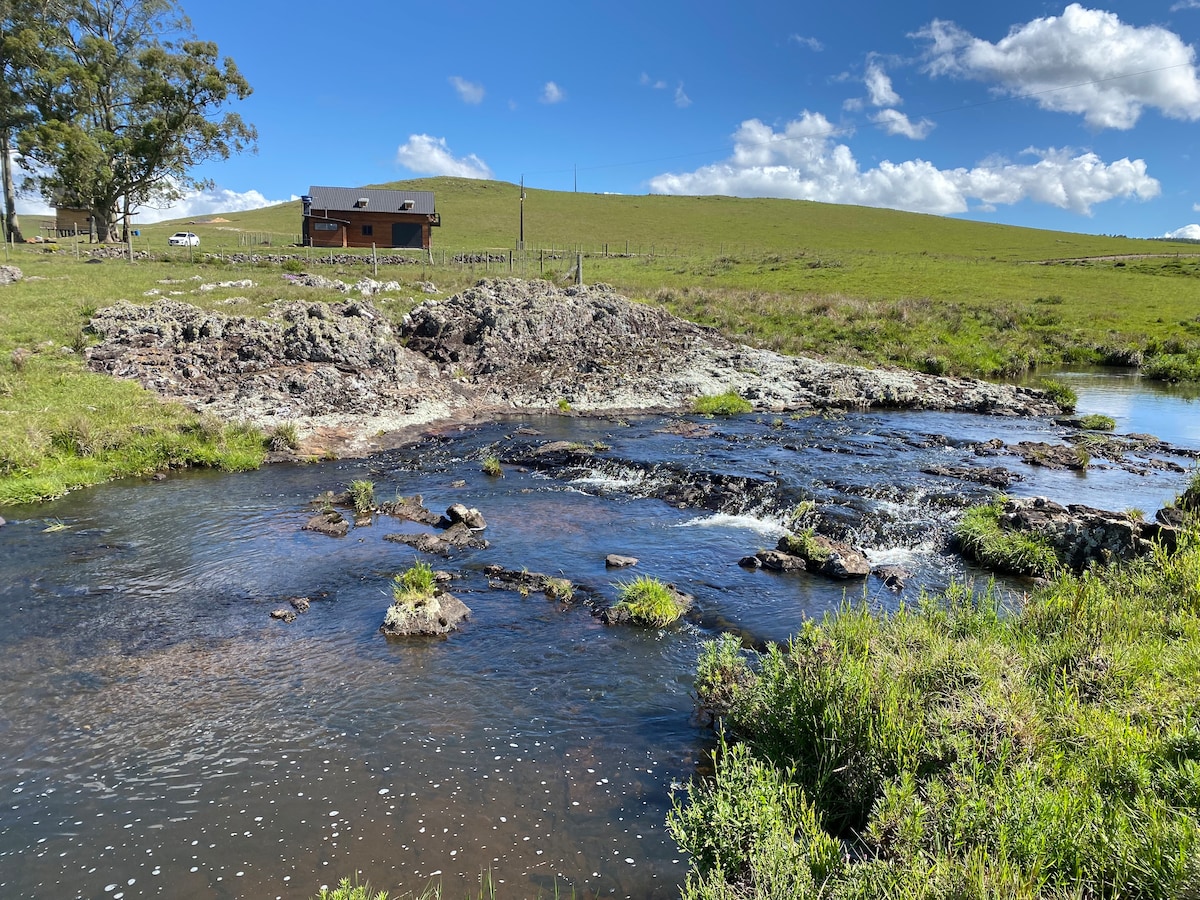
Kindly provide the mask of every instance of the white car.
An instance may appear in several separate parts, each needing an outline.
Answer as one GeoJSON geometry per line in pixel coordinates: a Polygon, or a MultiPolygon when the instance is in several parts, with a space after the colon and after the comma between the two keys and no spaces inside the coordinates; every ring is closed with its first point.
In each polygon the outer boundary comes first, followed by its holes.
{"type": "Polygon", "coordinates": [[[200,240],[196,234],[188,232],[177,232],[169,237],[168,242],[170,246],[199,246],[200,240]]]}

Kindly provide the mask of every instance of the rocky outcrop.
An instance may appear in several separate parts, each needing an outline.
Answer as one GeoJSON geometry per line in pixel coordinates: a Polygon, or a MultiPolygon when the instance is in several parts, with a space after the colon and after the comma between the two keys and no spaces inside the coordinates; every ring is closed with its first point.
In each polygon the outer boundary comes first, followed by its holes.
{"type": "Polygon", "coordinates": [[[1012,499],[1005,502],[999,521],[1001,529],[1032,534],[1044,540],[1054,551],[1062,563],[1078,572],[1095,563],[1105,564],[1118,560],[1126,560],[1152,553],[1156,544],[1162,544],[1169,552],[1174,550],[1179,535],[1175,527],[1157,521],[1147,522],[1126,513],[1107,511],[1078,504],[1062,505],[1041,497],[1012,499]]]}
{"type": "MultiPolygon", "coordinates": [[[[807,571],[833,579],[865,578],[871,571],[870,563],[864,555],[844,542],[836,541],[819,534],[792,535],[788,534],[780,539],[775,549],[759,551],[755,556],[761,567],[782,572],[807,571]]],[[[746,558],[738,563],[747,568],[755,567],[746,558]]]]}
{"type": "MultiPolygon", "coordinates": [[[[559,289],[545,281],[486,280],[445,300],[428,300],[406,315],[397,333],[381,310],[366,299],[327,303],[280,302],[263,318],[221,315],[170,298],[145,306],[122,302],[97,312],[89,327],[101,342],[86,351],[92,370],[135,380],[163,395],[224,418],[271,426],[288,421],[308,432],[337,431],[317,452],[353,453],[382,447],[380,435],[461,415],[488,415],[513,409],[580,412],[689,409],[696,396],[736,391],[760,410],[903,408],[957,410],[1008,415],[1051,415],[1060,410],[1041,390],[892,370],[875,370],[783,355],[736,344],[712,330],[677,318],[657,307],[632,302],[603,285],[559,289]]],[[[353,290],[368,296],[393,285],[373,282],[350,286],[301,277],[328,290],[353,290]]]]}
{"type": "Polygon", "coordinates": [[[486,549],[489,545],[488,541],[476,537],[474,532],[462,522],[452,524],[441,533],[398,533],[384,535],[383,539],[390,542],[406,544],[421,552],[441,556],[451,556],[456,551],[466,549],[486,549]]]}
{"type": "Polygon", "coordinates": [[[23,273],[18,267],[9,265],[0,265],[0,286],[16,283],[23,278],[23,273]]]}
{"type": "Polygon", "coordinates": [[[546,408],[565,398],[576,410],[686,408],[696,396],[736,391],[760,409],[887,408],[946,409],[1006,414],[1049,415],[1060,410],[1043,392],[1031,389],[925,375],[899,370],[876,370],[781,355],[736,344],[712,330],[672,316],[661,308],[634,303],[602,285],[561,289],[539,281],[487,280],[446,300],[423,303],[404,318],[401,331],[409,346],[442,368],[481,387],[492,400],[523,408],[546,408]]]}

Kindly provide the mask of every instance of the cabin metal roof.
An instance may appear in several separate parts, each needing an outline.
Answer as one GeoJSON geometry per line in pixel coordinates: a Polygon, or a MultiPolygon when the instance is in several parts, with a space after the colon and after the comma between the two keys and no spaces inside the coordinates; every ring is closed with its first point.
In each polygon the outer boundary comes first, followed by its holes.
{"type": "Polygon", "coordinates": [[[395,212],[402,211],[415,214],[435,214],[434,195],[432,191],[415,191],[383,189],[312,186],[307,193],[312,199],[312,210],[384,212],[395,212]],[[402,210],[404,200],[412,200],[413,206],[408,210],[402,210]],[[367,199],[367,206],[361,207],[357,202],[361,199],[367,199]]]}

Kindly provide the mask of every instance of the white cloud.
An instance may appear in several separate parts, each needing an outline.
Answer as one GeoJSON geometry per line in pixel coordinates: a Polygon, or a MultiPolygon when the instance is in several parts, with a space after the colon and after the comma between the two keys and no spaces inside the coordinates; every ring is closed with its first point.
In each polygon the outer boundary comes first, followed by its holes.
{"type": "Polygon", "coordinates": [[[684,91],[683,83],[679,82],[675,91],[674,100],[675,105],[680,108],[685,108],[691,105],[692,101],[684,91]]]}
{"type": "Polygon", "coordinates": [[[646,72],[642,72],[639,81],[641,85],[649,87],[656,90],[662,90],[666,88],[667,84],[664,80],[658,79],[652,79],[646,72]]]}
{"type": "Polygon", "coordinates": [[[1170,7],[1170,12],[1176,12],[1189,9],[1200,9],[1200,0],[1181,0],[1170,7]]]}
{"type": "Polygon", "coordinates": [[[813,37],[809,37],[796,34],[791,34],[788,39],[791,42],[816,52],[821,52],[824,48],[822,42],[813,37]]]}
{"type": "Polygon", "coordinates": [[[1195,240],[1200,241],[1200,224],[1190,224],[1166,233],[1163,237],[1170,239],[1174,239],[1195,240]]]}
{"type": "Polygon", "coordinates": [[[951,22],[936,19],[914,36],[927,41],[926,70],[933,75],[957,75],[995,84],[999,92],[1030,97],[1044,109],[1082,115],[1091,128],[1132,129],[1146,107],[1157,108],[1168,117],[1185,120],[1200,119],[1200,80],[1195,63],[1196,52],[1176,34],[1159,26],[1136,27],[1123,23],[1116,14],[1071,3],[1061,15],[1036,19],[1010,30],[1008,35],[994,44],[975,37],[951,22]]]}
{"type": "Polygon", "coordinates": [[[936,125],[931,120],[924,118],[917,122],[912,122],[906,114],[894,109],[884,109],[872,116],[871,121],[881,127],[890,135],[899,135],[915,140],[924,140],[936,125]]]}
{"type": "Polygon", "coordinates": [[[898,105],[903,101],[893,88],[891,80],[877,61],[873,60],[868,63],[863,81],[866,86],[871,104],[877,107],[889,107],[898,105]]]}
{"type": "Polygon", "coordinates": [[[539,101],[546,104],[555,104],[561,102],[566,99],[565,91],[554,82],[550,81],[545,84],[539,101]]]}
{"type": "Polygon", "coordinates": [[[1200,212],[1200,203],[1197,203],[1193,204],[1193,211],[1195,211],[1200,212]]]}
{"type": "Polygon", "coordinates": [[[451,76],[448,80],[458,93],[463,102],[473,105],[480,104],[483,100],[485,95],[485,91],[482,85],[471,82],[459,76],[451,76]]]}
{"type": "MultiPolygon", "coordinates": [[[[238,192],[229,189],[217,187],[209,190],[188,192],[184,197],[168,206],[161,208],[140,207],[133,216],[136,223],[147,224],[169,219],[206,217],[221,213],[246,211],[279,204],[288,201],[269,199],[257,190],[238,192]]],[[[295,195],[286,199],[298,199],[295,195]]]]}
{"type": "Polygon", "coordinates": [[[491,177],[492,173],[486,163],[474,154],[459,158],[453,156],[444,138],[435,138],[426,134],[415,134],[410,136],[407,142],[398,148],[397,162],[415,173],[425,175],[447,175],[467,178],[486,179],[491,177]]]}
{"type": "Polygon", "coordinates": [[[1160,192],[1159,182],[1147,175],[1145,161],[1124,159],[1106,164],[1093,153],[1074,154],[1066,149],[1026,150],[1036,161],[1027,165],[996,159],[972,168],[942,170],[921,158],[897,163],[886,160],[873,169],[862,171],[847,144],[834,142],[840,132],[821,114],[806,112],[778,132],[755,118],[742,123],[735,135],[735,148],[730,158],[689,173],[665,173],[650,180],[651,191],[668,194],[720,194],[748,197],[779,197],[892,208],[938,214],[965,213],[972,199],[986,205],[1013,204],[1027,199],[1088,215],[1093,205],[1116,198],[1150,199],[1160,192]]]}

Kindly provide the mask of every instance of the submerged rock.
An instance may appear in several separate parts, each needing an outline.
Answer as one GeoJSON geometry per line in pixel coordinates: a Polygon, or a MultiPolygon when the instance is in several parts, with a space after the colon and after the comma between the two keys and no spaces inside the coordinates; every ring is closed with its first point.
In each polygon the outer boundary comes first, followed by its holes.
{"type": "Polygon", "coordinates": [[[605,559],[606,568],[622,568],[631,567],[637,565],[639,561],[636,557],[619,555],[620,554],[608,554],[605,559]]]}
{"type": "Polygon", "coordinates": [[[309,519],[302,529],[336,537],[344,536],[348,533],[350,526],[349,522],[336,509],[317,514],[309,519]]]}
{"type": "Polygon", "coordinates": [[[474,532],[464,523],[459,522],[451,525],[439,534],[426,532],[413,534],[399,533],[383,535],[386,541],[405,544],[425,553],[447,556],[460,549],[486,549],[489,545],[488,541],[475,537],[474,532]]]}

